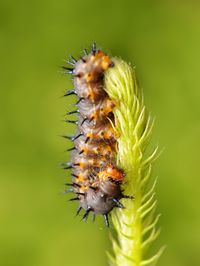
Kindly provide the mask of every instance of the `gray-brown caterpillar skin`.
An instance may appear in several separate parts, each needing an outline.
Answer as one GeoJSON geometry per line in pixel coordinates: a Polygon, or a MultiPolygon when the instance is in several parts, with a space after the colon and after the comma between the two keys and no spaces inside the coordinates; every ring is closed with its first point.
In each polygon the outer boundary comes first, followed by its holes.
{"type": "Polygon", "coordinates": [[[122,185],[125,175],[124,171],[116,165],[117,139],[116,133],[113,127],[115,123],[113,109],[116,105],[109,97],[104,88],[104,74],[107,69],[115,66],[111,58],[101,51],[96,49],[96,45],[93,45],[91,53],[84,55],[81,59],[77,61],[72,57],[72,61],[67,62],[73,66],[73,68],[64,67],[69,73],[73,74],[74,90],[64,95],[76,94],[78,97],[77,110],[69,114],[78,112],[77,131],[75,137],[71,138],[74,142],[74,149],[71,155],[71,162],[65,168],[72,168],[72,190],[77,196],[71,200],[79,200],[78,214],[82,208],[86,211],[82,219],[86,219],[91,211],[94,215],[99,214],[104,215],[106,224],[109,225],[108,214],[114,207],[124,208],[120,200],[122,198],[132,198],[122,194],[122,185]]]}

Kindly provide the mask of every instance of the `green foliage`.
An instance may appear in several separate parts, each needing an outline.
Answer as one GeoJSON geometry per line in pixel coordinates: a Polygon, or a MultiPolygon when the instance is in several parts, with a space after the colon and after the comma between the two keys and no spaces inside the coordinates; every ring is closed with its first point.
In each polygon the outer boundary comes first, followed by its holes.
{"type": "Polygon", "coordinates": [[[149,155],[145,157],[145,152],[150,140],[154,123],[147,111],[144,105],[142,89],[138,88],[134,70],[125,62],[120,59],[114,59],[115,67],[111,69],[106,73],[105,81],[105,85],[108,95],[117,103],[117,107],[114,109],[114,113],[116,121],[116,130],[119,135],[118,142],[117,163],[126,173],[126,177],[124,185],[124,195],[134,196],[134,200],[124,199],[123,202],[125,209],[117,209],[112,212],[112,220],[117,233],[117,240],[112,237],[112,241],[115,257],[110,256],[111,265],[124,266],[133,266],[151,265],[158,259],[164,249],[162,248],[150,258],[146,258],[146,252],[150,244],[156,239],[160,231],[156,229],[156,225],[159,219],[159,215],[155,215],[156,204],[155,191],[156,180],[152,183],[150,180],[152,164],[157,155],[157,148],[149,155]]]}

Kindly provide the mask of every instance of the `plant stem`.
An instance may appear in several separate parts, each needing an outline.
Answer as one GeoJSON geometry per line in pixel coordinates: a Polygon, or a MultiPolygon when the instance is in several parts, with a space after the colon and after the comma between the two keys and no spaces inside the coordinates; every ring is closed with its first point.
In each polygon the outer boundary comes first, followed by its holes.
{"type": "Polygon", "coordinates": [[[164,249],[162,247],[157,254],[148,259],[146,257],[146,252],[150,244],[155,240],[159,233],[155,227],[159,217],[154,215],[156,206],[155,193],[154,191],[155,183],[150,182],[152,163],[155,159],[157,155],[157,147],[149,156],[145,156],[145,152],[150,140],[153,126],[153,121],[146,110],[143,99],[143,94],[137,83],[134,71],[130,65],[120,59],[114,58],[115,67],[108,70],[105,76],[105,87],[107,92],[111,99],[115,101],[117,105],[114,110],[115,122],[115,128],[118,136],[117,163],[124,170],[126,174],[124,185],[124,194],[129,195],[134,197],[134,199],[123,199],[122,202],[126,209],[117,209],[112,212],[112,219],[117,235],[117,239],[112,238],[114,257],[110,256],[110,261],[111,265],[122,266],[135,266],[150,265],[158,259],[164,249]]]}

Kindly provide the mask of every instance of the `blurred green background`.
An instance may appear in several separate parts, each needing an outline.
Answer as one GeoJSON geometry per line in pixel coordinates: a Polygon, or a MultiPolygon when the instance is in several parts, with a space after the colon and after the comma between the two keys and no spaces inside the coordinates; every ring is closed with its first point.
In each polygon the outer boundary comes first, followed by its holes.
{"type": "Polygon", "coordinates": [[[108,265],[105,250],[110,250],[109,233],[100,217],[95,225],[90,220],[86,223],[80,222],[80,218],[75,218],[76,203],[67,203],[68,196],[63,195],[64,182],[71,177],[59,168],[59,163],[68,160],[68,154],[64,151],[71,145],[58,136],[66,132],[72,133],[74,128],[69,128],[63,121],[65,112],[72,109],[73,98],[67,100],[61,97],[65,89],[73,87],[70,78],[59,72],[64,59],[70,54],[77,56],[95,40],[100,47],[110,54],[121,57],[137,66],[137,75],[144,90],[147,107],[156,118],[153,141],[165,149],[154,168],[154,176],[159,176],[157,189],[158,209],[162,214],[160,222],[163,230],[156,246],[167,244],[167,249],[157,265],[168,266],[200,265],[200,227],[199,193],[200,181],[199,169],[200,103],[200,1],[179,0],[149,1],[105,1],[76,1],[62,0],[52,1],[42,0],[20,1],[0,0],[0,7],[0,80],[1,84],[0,97],[0,255],[0,266],[41,266],[74,265],[99,266],[108,265]]]}

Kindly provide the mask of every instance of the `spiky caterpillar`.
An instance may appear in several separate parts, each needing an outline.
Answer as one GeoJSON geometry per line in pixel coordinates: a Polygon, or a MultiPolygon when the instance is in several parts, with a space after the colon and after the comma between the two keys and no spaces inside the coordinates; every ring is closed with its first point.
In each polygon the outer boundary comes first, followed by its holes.
{"type": "Polygon", "coordinates": [[[77,109],[68,113],[70,115],[76,113],[78,114],[78,121],[67,120],[67,122],[77,123],[78,128],[75,137],[64,136],[74,141],[74,149],[71,156],[71,162],[64,165],[64,169],[72,168],[72,177],[71,190],[77,195],[70,200],[78,200],[80,205],[77,212],[78,214],[82,208],[86,211],[82,219],[86,219],[91,211],[94,215],[99,214],[103,214],[107,226],[109,225],[108,214],[114,207],[123,208],[120,198],[133,198],[123,194],[122,186],[124,181],[125,172],[117,166],[116,162],[117,142],[117,135],[114,128],[115,122],[115,118],[113,112],[116,103],[110,99],[104,88],[104,72],[114,65],[110,57],[100,50],[97,50],[95,44],[93,44],[91,53],[87,54],[85,49],[85,55],[77,62],[72,56],[71,61],[67,61],[73,68],[63,67],[68,73],[73,75],[74,89],[66,93],[65,96],[75,94],[78,96],[77,109]]]}

